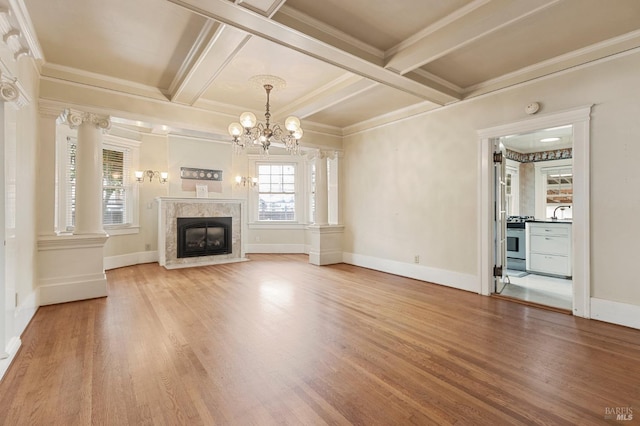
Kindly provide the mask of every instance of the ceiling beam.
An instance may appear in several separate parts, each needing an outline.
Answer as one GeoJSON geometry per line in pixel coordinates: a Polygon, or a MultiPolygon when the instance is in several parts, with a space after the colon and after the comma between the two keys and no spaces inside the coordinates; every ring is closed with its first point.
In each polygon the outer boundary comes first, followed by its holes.
{"type": "Polygon", "coordinates": [[[301,118],[305,118],[315,113],[340,103],[367,90],[378,85],[377,83],[359,76],[351,74],[346,74],[341,78],[337,79],[302,97],[291,103],[285,107],[274,112],[274,116],[285,117],[291,115],[295,115],[301,118]]]}
{"type": "Polygon", "coordinates": [[[442,105],[459,100],[460,96],[453,96],[405,77],[323,42],[278,23],[249,10],[244,9],[226,0],[167,0],[201,15],[229,25],[283,46],[287,47],[361,76],[432,102],[442,105]]]}
{"type": "Polygon", "coordinates": [[[423,31],[418,38],[388,57],[384,67],[403,75],[435,60],[480,38],[500,29],[513,24],[529,16],[553,5],[561,0],[530,0],[524,1],[502,0],[493,0],[488,2],[480,1],[472,7],[466,8],[466,13],[452,20],[445,25],[436,24],[430,29],[423,31]]]}
{"type": "Polygon", "coordinates": [[[235,56],[251,37],[245,33],[227,25],[211,21],[207,21],[200,35],[199,40],[185,60],[183,66],[177,75],[169,89],[169,95],[172,102],[188,105],[193,105],[202,95],[221,71],[235,56]]]}

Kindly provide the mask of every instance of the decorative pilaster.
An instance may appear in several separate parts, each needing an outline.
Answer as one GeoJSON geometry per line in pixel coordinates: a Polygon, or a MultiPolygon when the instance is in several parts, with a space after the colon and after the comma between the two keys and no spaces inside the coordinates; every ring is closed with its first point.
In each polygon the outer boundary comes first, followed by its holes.
{"type": "Polygon", "coordinates": [[[313,154],[312,158],[315,162],[316,171],[315,176],[315,223],[309,226],[310,238],[309,263],[317,265],[328,265],[342,262],[342,235],[345,227],[341,225],[329,225],[328,186],[328,176],[327,159],[333,159],[336,154],[334,151],[323,151],[319,150],[313,154]]]}
{"type": "Polygon", "coordinates": [[[315,156],[315,165],[316,169],[315,178],[315,219],[314,223],[317,225],[328,225],[328,190],[327,167],[327,153],[319,150],[315,156]]]}
{"type": "Polygon", "coordinates": [[[105,234],[102,223],[102,132],[110,127],[109,117],[90,113],[73,110],[66,110],[62,118],[73,129],[77,129],[76,156],[76,190],[74,234],[105,234]]]}

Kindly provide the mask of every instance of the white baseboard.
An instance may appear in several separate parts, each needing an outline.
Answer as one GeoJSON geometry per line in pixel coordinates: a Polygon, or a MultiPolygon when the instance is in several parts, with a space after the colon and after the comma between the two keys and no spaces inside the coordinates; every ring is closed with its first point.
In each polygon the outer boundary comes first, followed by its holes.
{"type": "Polygon", "coordinates": [[[39,296],[40,306],[83,300],[107,296],[107,284],[106,273],[77,276],[72,276],[55,279],[46,279],[40,280],[39,291],[39,296]]]}
{"type": "Polygon", "coordinates": [[[14,330],[14,336],[21,336],[27,326],[34,316],[40,304],[38,298],[38,291],[32,291],[28,296],[21,301],[15,311],[14,330]]]}
{"type": "Polygon", "coordinates": [[[140,264],[158,262],[159,256],[157,251],[145,251],[143,252],[139,252],[122,255],[106,257],[104,259],[104,269],[107,270],[140,264]]]}
{"type": "Polygon", "coordinates": [[[459,273],[425,266],[417,264],[411,264],[369,256],[350,253],[343,253],[343,262],[354,265],[402,276],[416,279],[476,293],[480,293],[481,289],[480,279],[475,275],[459,273]]]}
{"type": "Polygon", "coordinates": [[[602,321],[637,329],[640,329],[640,306],[596,298],[591,298],[591,304],[590,308],[591,318],[602,321]]]}
{"type": "Polygon", "coordinates": [[[13,337],[9,342],[6,349],[6,352],[1,352],[0,367],[0,380],[1,380],[11,364],[15,357],[21,345],[21,339],[18,337],[13,337]]]}
{"type": "Polygon", "coordinates": [[[253,253],[276,254],[305,254],[305,244],[247,244],[245,248],[246,253],[253,253]]]}
{"type": "Polygon", "coordinates": [[[333,251],[317,252],[312,250],[308,253],[309,255],[309,263],[316,265],[328,265],[335,264],[343,262],[343,253],[340,251],[333,251]]]}

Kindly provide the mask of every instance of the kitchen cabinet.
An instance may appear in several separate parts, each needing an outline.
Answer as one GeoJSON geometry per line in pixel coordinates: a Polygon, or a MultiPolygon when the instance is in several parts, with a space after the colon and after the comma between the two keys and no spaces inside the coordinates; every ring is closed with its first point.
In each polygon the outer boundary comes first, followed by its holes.
{"type": "Polygon", "coordinates": [[[563,222],[526,222],[526,270],[532,273],[566,277],[572,277],[572,237],[571,235],[572,227],[571,223],[563,222]]]}

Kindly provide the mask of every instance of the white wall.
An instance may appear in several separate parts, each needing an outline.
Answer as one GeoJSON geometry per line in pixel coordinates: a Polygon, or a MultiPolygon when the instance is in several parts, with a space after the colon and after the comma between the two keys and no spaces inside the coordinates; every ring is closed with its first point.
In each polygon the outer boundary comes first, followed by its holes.
{"type": "Polygon", "coordinates": [[[524,106],[533,101],[541,102],[543,112],[556,112],[594,103],[591,125],[591,297],[638,306],[640,302],[640,289],[633,266],[640,251],[640,191],[640,146],[637,142],[640,137],[640,53],[635,53],[485,96],[448,107],[391,125],[348,136],[345,140],[345,252],[413,264],[414,255],[420,255],[420,265],[453,273],[476,274],[478,231],[477,176],[479,164],[476,130],[526,119],[524,106]]]}
{"type": "Polygon", "coordinates": [[[37,103],[38,81],[37,70],[28,56],[15,61],[4,44],[0,44],[0,68],[4,78],[11,82],[15,77],[23,92],[21,96],[26,104],[21,106],[16,102],[3,102],[1,149],[4,163],[2,168],[4,187],[2,192],[4,213],[3,218],[4,256],[0,279],[1,302],[0,313],[0,375],[1,378],[20,345],[20,336],[37,309],[36,274],[36,196],[35,192],[37,132],[37,103]]]}

